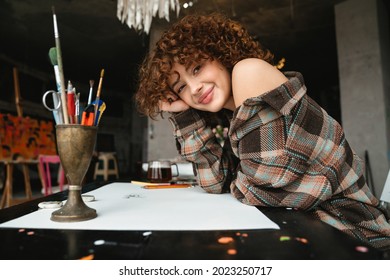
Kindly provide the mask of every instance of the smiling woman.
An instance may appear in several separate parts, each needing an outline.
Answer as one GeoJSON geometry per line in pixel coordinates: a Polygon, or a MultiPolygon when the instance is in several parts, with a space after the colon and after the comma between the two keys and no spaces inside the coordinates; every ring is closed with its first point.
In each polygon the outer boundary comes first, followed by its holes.
{"type": "MultiPolygon", "coordinates": [[[[172,72],[173,74],[169,76],[168,82],[173,92],[186,104],[190,107],[205,111],[213,112],[217,112],[224,108],[233,110],[233,97],[231,93],[231,79],[230,74],[222,64],[215,60],[206,59],[194,64],[187,68],[183,65],[177,64],[173,67],[172,72]]],[[[166,105],[160,109],[167,111],[172,111],[172,109],[166,106],[174,104],[175,102],[167,104],[166,105]]],[[[179,101],[176,97],[175,101],[179,101]]]]}
{"type": "Polygon", "coordinates": [[[273,64],[273,54],[260,46],[258,42],[254,41],[246,30],[242,29],[241,25],[218,14],[214,14],[210,16],[189,16],[185,17],[179,22],[173,25],[170,31],[157,42],[157,46],[145,60],[140,69],[140,81],[136,99],[139,111],[153,118],[157,116],[160,111],[160,101],[169,98],[174,93],[171,88],[173,81],[170,79],[178,79],[172,75],[178,71],[172,67],[178,67],[182,76],[185,72],[197,70],[193,67],[197,67],[203,63],[217,63],[222,72],[226,71],[230,75],[234,65],[244,58],[252,57],[259,58],[273,64]],[[228,42],[222,49],[220,46],[221,40],[228,42]],[[210,30],[215,31],[210,34],[210,30]],[[187,42],[183,45],[181,42],[187,42]]]}
{"type": "Polygon", "coordinates": [[[139,110],[153,118],[161,111],[169,111],[178,151],[185,160],[193,163],[196,170],[198,184],[209,193],[221,193],[230,191],[234,197],[243,203],[256,206],[297,208],[310,212],[320,220],[362,241],[385,250],[390,249],[390,226],[387,215],[367,186],[363,173],[364,167],[360,158],[354,153],[345,137],[342,127],[308,95],[303,76],[298,72],[281,72],[272,65],[272,54],[251,38],[245,28],[238,23],[218,14],[206,16],[186,16],[164,33],[142,65],[140,72],[140,82],[136,97],[139,110]],[[222,117],[229,125],[228,137],[222,148],[213,130],[212,117],[222,117]]]}

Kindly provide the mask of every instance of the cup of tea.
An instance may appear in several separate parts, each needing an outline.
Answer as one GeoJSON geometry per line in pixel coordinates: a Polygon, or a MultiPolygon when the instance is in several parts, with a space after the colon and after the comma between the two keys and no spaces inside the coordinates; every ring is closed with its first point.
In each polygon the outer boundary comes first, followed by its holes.
{"type": "Polygon", "coordinates": [[[155,160],[149,162],[148,165],[147,178],[150,182],[155,183],[167,183],[171,181],[172,179],[172,167],[171,169],[172,164],[170,161],[166,160],[155,160]]]}

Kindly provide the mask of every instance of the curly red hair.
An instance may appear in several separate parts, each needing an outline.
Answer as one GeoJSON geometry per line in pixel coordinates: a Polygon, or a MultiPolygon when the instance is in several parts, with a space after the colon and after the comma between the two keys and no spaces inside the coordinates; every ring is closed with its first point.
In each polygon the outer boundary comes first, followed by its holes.
{"type": "Polygon", "coordinates": [[[261,47],[261,45],[250,36],[245,28],[239,23],[228,18],[220,14],[214,13],[209,15],[189,15],[184,17],[179,21],[172,25],[170,29],[165,32],[157,43],[152,51],[144,60],[139,72],[139,86],[135,96],[138,110],[149,117],[154,118],[159,114],[158,102],[165,99],[168,92],[173,93],[168,84],[168,78],[175,62],[188,66],[194,62],[209,58],[218,60],[223,65],[231,72],[234,65],[241,60],[247,58],[259,58],[271,63],[273,59],[271,52],[261,47]]]}

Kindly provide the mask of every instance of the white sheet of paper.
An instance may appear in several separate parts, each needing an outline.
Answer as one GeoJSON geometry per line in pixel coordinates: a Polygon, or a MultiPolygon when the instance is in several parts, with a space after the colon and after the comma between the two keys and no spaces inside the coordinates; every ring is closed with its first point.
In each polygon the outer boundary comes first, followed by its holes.
{"type": "Polygon", "coordinates": [[[279,229],[279,227],[256,208],[242,203],[237,200],[230,194],[209,194],[199,187],[180,189],[145,189],[138,185],[127,183],[112,183],[88,193],[95,196],[95,201],[86,203],[89,207],[97,209],[98,217],[88,221],[65,223],[54,222],[50,220],[51,213],[56,210],[50,209],[40,209],[34,212],[7,222],[0,224],[0,227],[25,228],[66,229],[97,230],[233,230],[256,229],[279,229]]]}

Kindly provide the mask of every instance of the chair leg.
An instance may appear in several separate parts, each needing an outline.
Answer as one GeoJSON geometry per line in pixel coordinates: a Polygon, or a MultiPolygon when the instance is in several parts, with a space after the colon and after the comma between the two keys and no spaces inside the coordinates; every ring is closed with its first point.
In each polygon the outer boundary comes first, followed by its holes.
{"type": "Polygon", "coordinates": [[[38,171],[42,187],[45,195],[46,195],[46,187],[45,176],[43,163],[40,162],[38,165],[38,171]]]}
{"type": "Polygon", "coordinates": [[[65,177],[63,168],[60,165],[59,170],[59,181],[60,191],[63,191],[63,187],[65,182],[65,177]]]}
{"type": "Polygon", "coordinates": [[[52,194],[53,192],[52,190],[51,179],[50,166],[48,162],[46,162],[46,174],[47,190],[48,194],[52,194]]]}

